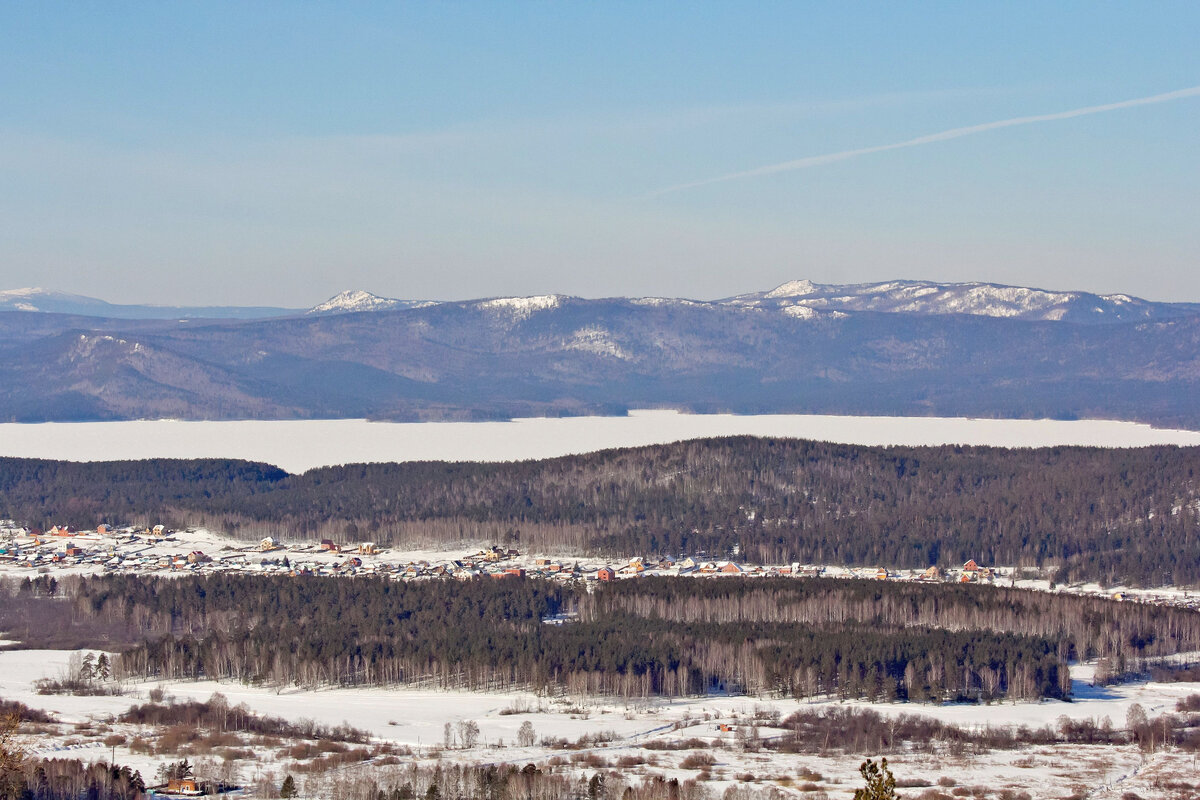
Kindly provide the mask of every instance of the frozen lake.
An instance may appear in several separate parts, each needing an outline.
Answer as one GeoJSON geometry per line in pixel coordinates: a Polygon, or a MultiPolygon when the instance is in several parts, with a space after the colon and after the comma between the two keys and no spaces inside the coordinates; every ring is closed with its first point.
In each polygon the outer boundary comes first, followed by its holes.
{"type": "Polygon", "coordinates": [[[294,473],[320,466],[349,463],[426,460],[497,461],[530,459],[715,436],[750,435],[803,438],[864,445],[914,445],[967,444],[1018,447],[1069,445],[1132,447],[1160,444],[1200,445],[1200,432],[1152,428],[1141,424],[1112,421],[1005,420],[919,417],[870,417],[807,415],[696,415],[667,411],[636,411],[625,417],[534,418],[503,422],[392,423],[357,420],[252,421],[147,421],[80,423],[0,424],[0,455],[84,461],[169,457],[186,458],[214,457],[247,459],[272,463],[294,473]]]}

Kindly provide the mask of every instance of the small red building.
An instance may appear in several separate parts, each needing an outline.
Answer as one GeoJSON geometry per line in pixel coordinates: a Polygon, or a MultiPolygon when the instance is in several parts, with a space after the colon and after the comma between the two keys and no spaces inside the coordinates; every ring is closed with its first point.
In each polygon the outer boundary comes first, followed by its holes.
{"type": "Polygon", "coordinates": [[[174,778],[170,779],[164,791],[169,794],[192,795],[200,795],[202,792],[198,781],[194,778],[190,777],[184,778],[174,778]]]}
{"type": "Polygon", "coordinates": [[[596,576],[598,581],[605,582],[610,582],[616,579],[616,572],[610,567],[605,566],[598,570],[596,576]]]}

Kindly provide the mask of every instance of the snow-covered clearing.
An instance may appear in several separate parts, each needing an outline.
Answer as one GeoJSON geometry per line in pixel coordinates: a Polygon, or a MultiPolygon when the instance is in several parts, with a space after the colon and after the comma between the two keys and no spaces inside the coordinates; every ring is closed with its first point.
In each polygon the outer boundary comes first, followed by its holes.
{"type": "MultiPolygon", "coordinates": [[[[574,738],[603,731],[624,740],[682,720],[734,721],[762,711],[778,711],[782,716],[841,701],[720,696],[622,701],[610,698],[582,697],[548,698],[521,692],[489,693],[396,687],[380,688],[280,689],[214,681],[141,682],[128,685],[126,695],[114,697],[39,696],[32,686],[38,678],[58,676],[66,667],[70,651],[15,650],[0,652],[0,697],[58,713],[71,722],[83,720],[90,714],[115,714],[144,699],[155,686],[180,699],[204,700],[219,691],[233,704],[244,703],[255,712],[292,719],[308,718],[333,726],[346,721],[381,738],[409,745],[435,745],[441,741],[444,723],[468,719],[479,722],[482,742],[513,741],[521,721],[530,720],[540,736],[574,738]],[[530,709],[523,714],[501,713],[516,708],[530,709]]],[[[1178,700],[1200,691],[1197,684],[1142,682],[1095,688],[1090,683],[1092,665],[1072,666],[1074,701],[1002,702],[988,705],[848,702],[843,704],[871,708],[883,714],[917,714],[965,727],[996,725],[1053,726],[1059,718],[1109,720],[1122,728],[1129,706],[1139,702],[1150,716],[1173,711],[1178,700]]]]}
{"type": "MultiPolygon", "coordinates": [[[[233,705],[243,703],[256,712],[292,720],[311,719],[333,726],[346,721],[383,741],[413,747],[417,759],[441,758],[470,762],[543,763],[557,755],[566,770],[595,771],[573,751],[566,752],[542,745],[516,747],[517,731],[523,722],[531,722],[539,740],[601,735],[611,740],[588,749],[614,768],[624,758],[627,772],[690,779],[699,774],[681,763],[692,750],[647,750],[647,741],[697,737],[723,745],[711,751],[717,763],[707,771],[715,791],[744,783],[779,786],[788,794],[812,797],[793,782],[804,771],[820,773],[821,788],[832,797],[849,797],[858,781],[856,771],[861,756],[790,754],[741,748],[736,731],[718,731],[719,723],[745,727],[757,716],[763,738],[779,734],[769,720],[774,710],[784,717],[798,709],[831,704],[836,701],[804,702],[780,698],[701,697],[676,700],[628,701],[578,697],[548,698],[520,692],[480,693],[409,688],[282,690],[223,682],[149,682],[129,684],[125,695],[114,697],[39,696],[32,685],[38,678],[57,676],[66,666],[71,653],[63,651],[0,651],[0,696],[56,713],[63,722],[81,724],[115,716],[159,687],[175,698],[205,700],[218,690],[233,705]],[[479,725],[480,741],[472,750],[441,750],[445,724],[471,719],[479,725]]],[[[1134,789],[1144,798],[1176,796],[1158,792],[1153,782],[1191,774],[1191,755],[1167,752],[1144,757],[1132,746],[1056,745],[970,756],[901,754],[889,758],[899,777],[935,787],[939,778],[953,779],[958,787],[1010,788],[1037,798],[1062,798],[1084,789],[1090,797],[1115,799],[1134,789]]],[[[1101,721],[1106,717],[1121,728],[1130,705],[1140,703],[1151,716],[1173,711],[1178,700],[1200,689],[1194,684],[1137,683],[1097,689],[1089,684],[1091,668],[1085,665],[1074,668],[1076,702],[1000,703],[987,706],[963,705],[873,704],[881,714],[915,713],[970,727],[1020,724],[1033,726],[1054,725],[1060,716],[1101,721]]],[[[109,752],[73,727],[61,738],[44,737],[31,747],[39,755],[103,759],[109,752]]],[[[117,746],[117,759],[151,774],[168,756],[152,756],[117,746]]],[[[275,755],[263,752],[242,766],[243,779],[288,766],[275,755]]],[[[112,729],[131,736],[145,734],[118,724],[112,729]]],[[[922,790],[910,788],[904,796],[915,797],[922,790]]]]}
{"type": "Polygon", "coordinates": [[[714,436],[749,435],[813,439],[872,446],[961,444],[1010,447],[1085,446],[1132,447],[1166,444],[1200,446],[1200,432],[1152,428],[1146,425],[1116,421],[1007,420],[923,417],[867,417],[815,415],[779,415],[683,414],[672,410],[646,410],[619,417],[534,418],[502,422],[387,423],[358,420],[246,421],[184,421],[168,420],[85,423],[0,424],[0,455],[83,461],[155,458],[241,458],[275,464],[293,473],[333,464],[427,460],[500,461],[545,458],[617,447],[649,445],[714,436]]]}

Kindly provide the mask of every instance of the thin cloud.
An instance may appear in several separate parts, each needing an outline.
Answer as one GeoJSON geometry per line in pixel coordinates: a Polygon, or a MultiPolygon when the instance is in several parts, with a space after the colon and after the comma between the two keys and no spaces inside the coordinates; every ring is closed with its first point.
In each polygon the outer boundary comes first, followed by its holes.
{"type": "Polygon", "coordinates": [[[1200,96],[1200,85],[1161,94],[1047,114],[1018,117],[970,126],[955,128],[894,143],[855,149],[791,160],[702,180],[670,186],[650,193],[648,198],[713,184],[809,168],[852,159],[871,154],[935,143],[1005,128],[1067,119],[1200,96]]]}

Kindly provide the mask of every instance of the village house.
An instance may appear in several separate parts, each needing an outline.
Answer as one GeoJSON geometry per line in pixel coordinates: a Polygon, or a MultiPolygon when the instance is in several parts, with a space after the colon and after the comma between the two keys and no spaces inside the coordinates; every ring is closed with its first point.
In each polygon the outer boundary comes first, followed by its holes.
{"type": "Polygon", "coordinates": [[[611,567],[605,566],[596,571],[596,580],[603,582],[610,582],[616,580],[617,574],[611,567]]]}
{"type": "Polygon", "coordinates": [[[163,790],[163,793],[190,796],[198,796],[202,794],[201,786],[197,779],[190,777],[183,778],[173,778],[169,780],[166,786],[163,790]]]}

